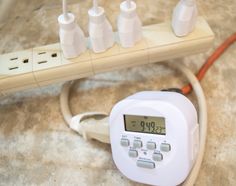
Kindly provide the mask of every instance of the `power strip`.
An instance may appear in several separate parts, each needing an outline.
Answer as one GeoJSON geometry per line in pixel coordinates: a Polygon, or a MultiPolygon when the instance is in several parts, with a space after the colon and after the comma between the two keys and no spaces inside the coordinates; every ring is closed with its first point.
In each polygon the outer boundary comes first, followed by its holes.
{"type": "Polygon", "coordinates": [[[89,50],[82,54],[78,57],[70,60],[65,59],[61,51],[59,43],[40,47],[18,52],[6,54],[0,56],[0,94],[5,95],[9,93],[31,88],[41,87],[47,85],[59,82],[77,79],[92,76],[99,73],[116,70],[123,68],[152,63],[199,53],[207,51],[212,45],[214,38],[214,34],[205,20],[201,17],[199,17],[194,31],[186,37],[176,37],[171,28],[171,23],[167,22],[143,27],[143,40],[134,47],[132,48],[122,48],[118,43],[104,53],[96,54],[89,50]]]}

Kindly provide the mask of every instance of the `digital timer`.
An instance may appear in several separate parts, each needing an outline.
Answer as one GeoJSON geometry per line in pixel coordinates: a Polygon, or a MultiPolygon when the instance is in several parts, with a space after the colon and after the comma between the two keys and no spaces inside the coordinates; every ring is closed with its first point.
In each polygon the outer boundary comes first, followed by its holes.
{"type": "Polygon", "coordinates": [[[199,132],[196,109],[190,101],[182,94],[171,92],[148,91],[135,94],[121,101],[114,106],[111,112],[109,120],[110,134],[110,139],[113,159],[118,169],[127,177],[132,180],[146,184],[170,186],[182,184],[181,183],[186,179],[192,168],[197,155],[199,142],[198,136],[199,132]]]}

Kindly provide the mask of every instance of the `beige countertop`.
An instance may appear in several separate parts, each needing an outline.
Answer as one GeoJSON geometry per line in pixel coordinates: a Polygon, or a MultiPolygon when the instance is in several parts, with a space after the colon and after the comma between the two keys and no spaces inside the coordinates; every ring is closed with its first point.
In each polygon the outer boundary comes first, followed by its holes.
{"type": "MultiPolygon", "coordinates": [[[[110,185],[141,185],[128,180],[117,169],[112,160],[110,146],[92,141],[85,141],[67,127],[60,113],[59,102],[60,85],[53,85],[39,89],[35,89],[16,93],[9,96],[0,98],[0,185],[110,185]]],[[[203,186],[213,185],[217,186],[236,185],[236,61],[236,43],[213,65],[201,83],[207,97],[209,124],[205,156],[196,185],[203,186]]],[[[79,80],[73,90],[70,101],[73,112],[77,113],[96,110],[109,112],[113,105],[122,98],[141,90],[157,90],[170,87],[180,87],[187,82],[180,73],[161,64],[154,64],[101,74],[83,80],[79,80]]],[[[4,23],[0,24],[0,54],[58,42],[58,32],[57,17],[61,11],[60,1],[52,0],[24,0],[16,1],[4,23]]],[[[184,61],[195,73],[215,48],[229,36],[236,31],[236,3],[232,0],[204,1],[198,0],[199,14],[205,17],[212,29],[216,35],[214,46],[208,52],[172,61],[184,61]]],[[[178,0],[161,1],[153,0],[137,1],[139,14],[144,25],[170,20],[172,10],[178,0]]],[[[79,23],[87,34],[87,10],[91,5],[91,1],[71,0],[68,8],[77,15],[79,23]]],[[[119,0],[100,0],[101,5],[105,7],[108,17],[116,30],[116,20],[119,10],[119,0]]],[[[194,95],[189,95],[190,99],[196,102],[194,95]]]]}

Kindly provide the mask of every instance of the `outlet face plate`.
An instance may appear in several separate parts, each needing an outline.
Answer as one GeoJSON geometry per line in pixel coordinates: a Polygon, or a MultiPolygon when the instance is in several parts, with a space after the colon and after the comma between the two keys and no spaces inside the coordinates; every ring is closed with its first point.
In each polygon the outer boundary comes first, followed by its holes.
{"type": "Polygon", "coordinates": [[[61,61],[62,57],[61,56],[61,52],[60,45],[58,44],[53,44],[51,45],[44,46],[42,47],[38,47],[33,49],[33,71],[38,71],[47,69],[56,67],[61,65],[62,64],[61,61]]]}
{"type": "Polygon", "coordinates": [[[3,78],[5,78],[13,75],[17,75],[21,74],[30,73],[33,71],[32,68],[32,49],[31,49],[23,51],[11,53],[2,55],[0,57],[0,79],[3,78]]]}
{"type": "Polygon", "coordinates": [[[32,62],[33,62],[32,55],[32,49],[31,49],[23,51],[11,53],[3,55],[0,56],[0,91],[1,91],[3,95],[5,91],[8,92],[14,92],[20,90],[38,87],[35,83],[35,81],[33,73],[32,62]]]}
{"type": "Polygon", "coordinates": [[[169,22],[153,25],[143,27],[143,39],[131,48],[122,48],[119,44],[119,42],[105,52],[103,53],[96,54],[89,50],[86,51],[76,58],[70,59],[65,59],[61,51],[59,43],[49,45],[14,53],[6,54],[0,56],[0,92],[6,93],[31,88],[39,87],[55,83],[87,77],[91,76],[95,74],[140,65],[152,63],[199,53],[204,52],[210,48],[214,40],[214,34],[204,19],[199,17],[194,31],[187,36],[179,38],[174,35],[169,22]]]}

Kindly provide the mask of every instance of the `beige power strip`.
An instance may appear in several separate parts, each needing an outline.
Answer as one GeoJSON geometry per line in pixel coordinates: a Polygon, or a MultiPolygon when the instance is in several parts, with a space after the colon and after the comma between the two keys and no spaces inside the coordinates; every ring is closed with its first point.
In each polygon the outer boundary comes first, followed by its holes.
{"type": "Polygon", "coordinates": [[[212,45],[214,38],[214,34],[204,19],[199,17],[194,31],[186,37],[176,37],[171,28],[170,22],[147,26],[143,27],[143,33],[144,37],[142,41],[132,48],[122,48],[118,43],[104,53],[96,54],[89,50],[82,54],[78,57],[70,60],[64,58],[60,48],[60,44],[54,44],[31,49],[23,51],[6,54],[0,56],[0,94],[5,95],[9,93],[26,89],[40,87],[58,82],[72,80],[92,76],[99,73],[145,64],[153,63],[173,58],[176,58],[198,53],[207,51],[212,45]]]}

